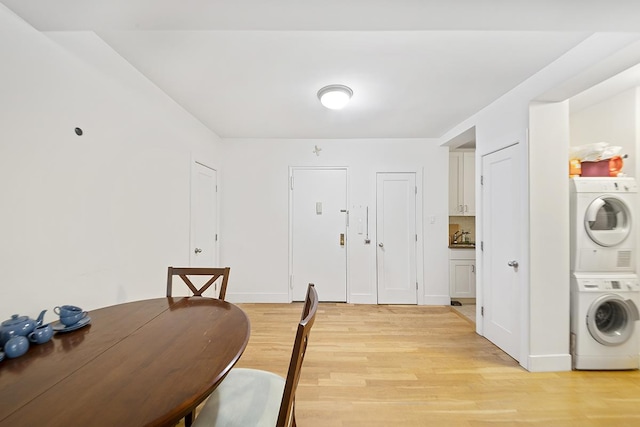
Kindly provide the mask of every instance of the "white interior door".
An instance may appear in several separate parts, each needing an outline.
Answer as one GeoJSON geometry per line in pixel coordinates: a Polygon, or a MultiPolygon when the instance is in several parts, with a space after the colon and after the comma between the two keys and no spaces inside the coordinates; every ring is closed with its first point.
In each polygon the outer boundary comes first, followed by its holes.
{"type": "Polygon", "coordinates": [[[217,214],[218,210],[217,203],[217,171],[199,163],[195,162],[192,169],[191,195],[190,256],[190,267],[217,267],[218,260],[217,247],[217,214]]]}
{"type": "Polygon", "coordinates": [[[348,219],[347,206],[347,169],[321,169],[291,168],[291,214],[290,218],[291,234],[291,274],[292,298],[295,302],[304,300],[308,283],[314,283],[321,301],[346,302],[347,290],[347,223],[348,219]]]}
{"type": "Polygon", "coordinates": [[[482,302],[483,310],[483,335],[516,360],[520,358],[520,344],[521,324],[519,315],[520,307],[521,280],[518,265],[521,261],[519,252],[521,235],[520,188],[519,145],[517,144],[482,157],[482,258],[483,296],[482,302]]]}
{"type": "Polygon", "coordinates": [[[377,173],[377,184],[376,232],[377,240],[377,288],[379,304],[417,304],[417,285],[416,252],[417,237],[416,230],[416,184],[415,173],[377,173]]]}

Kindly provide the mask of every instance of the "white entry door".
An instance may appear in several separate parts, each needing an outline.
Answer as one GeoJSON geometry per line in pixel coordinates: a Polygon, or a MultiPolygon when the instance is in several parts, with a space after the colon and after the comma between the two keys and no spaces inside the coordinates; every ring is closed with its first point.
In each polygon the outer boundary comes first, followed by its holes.
{"type": "Polygon", "coordinates": [[[347,223],[348,219],[347,206],[347,170],[343,168],[328,169],[291,168],[291,204],[290,223],[291,237],[290,260],[292,301],[301,301],[305,299],[308,283],[314,283],[321,301],[346,302],[347,290],[347,223]]]}
{"type": "Polygon", "coordinates": [[[483,335],[515,359],[519,361],[520,353],[521,322],[519,315],[520,311],[521,279],[518,266],[523,260],[520,259],[521,219],[520,205],[521,201],[520,184],[522,179],[519,157],[520,145],[516,144],[482,157],[482,270],[483,296],[482,300],[483,312],[483,335]]]}
{"type": "Polygon", "coordinates": [[[199,163],[195,162],[192,168],[191,197],[190,260],[190,267],[217,267],[218,260],[217,247],[217,211],[217,171],[199,163]]]}
{"type": "Polygon", "coordinates": [[[376,232],[377,240],[377,291],[379,304],[417,304],[417,287],[416,252],[417,237],[416,230],[416,182],[415,173],[377,173],[377,184],[376,232]]]}

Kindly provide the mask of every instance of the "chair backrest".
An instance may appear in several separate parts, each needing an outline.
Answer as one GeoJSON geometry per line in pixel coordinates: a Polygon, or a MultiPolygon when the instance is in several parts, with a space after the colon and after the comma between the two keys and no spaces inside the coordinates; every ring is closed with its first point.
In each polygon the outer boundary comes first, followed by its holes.
{"type": "Polygon", "coordinates": [[[221,301],[225,299],[228,279],[230,271],[230,267],[220,268],[196,268],[186,267],[184,268],[168,267],[167,282],[167,297],[172,296],[172,282],[174,276],[179,276],[189,288],[193,292],[194,296],[200,296],[217,280],[222,277],[222,281],[218,297],[221,301]],[[199,288],[195,286],[188,276],[211,276],[208,281],[199,288]]]}
{"type": "Polygon", "coordinates": [[[280,408],[276,427],[288,427],[291,420],[295,426],[294,406],[295,398],[295,393],[300,377],[303,360],[306,352],[310,330],[314,323],[318,305],[318,296],[313,284],[309,284],[301,319],[298,325],[291,358],[280,408]]]}
{"type": "Polygon", "coordinates": [[[311,309],[315,300],[316,310],[317,308],[318,297],[313,283],[309,283],[301,316],[301,321],[304,321],[309,315],[311,309]],[[315,295],[311,295],[312,291],[315,295]]]}

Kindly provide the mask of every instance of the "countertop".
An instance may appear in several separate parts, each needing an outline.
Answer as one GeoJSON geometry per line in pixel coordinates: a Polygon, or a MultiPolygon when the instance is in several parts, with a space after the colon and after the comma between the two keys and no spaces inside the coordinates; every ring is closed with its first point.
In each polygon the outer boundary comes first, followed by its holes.
{"type": "Polygon", "coordinates": [[[451,249],[474,249],[476,248],[475,243],[458,243],[456,244],[450,244],[448,247],[451,249]]]}

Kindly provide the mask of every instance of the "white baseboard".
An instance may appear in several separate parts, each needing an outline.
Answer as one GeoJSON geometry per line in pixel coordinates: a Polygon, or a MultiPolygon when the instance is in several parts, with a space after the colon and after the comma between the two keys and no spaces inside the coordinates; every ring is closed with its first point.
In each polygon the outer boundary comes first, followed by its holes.
{"type": "Polygon", "coordinates": [[[286,293],[232,293],[228,292],[225,299],[233,303],[289,303],[289,295],[286,293]]]}
{"type": "Polygon", "coordinates": [[[374,294],[351,294],[349,297],[349,303],[356,304],[369,304],[369,305],[373,304],[373,305],[377,304],[377,296],[374,294]]]}
{"type": "Polygon", "coordinates": [[[442,305],[449,306],[451,303],[451,299],[449,295],[425,295],[424,300],[424,304],[422,305],[442,305]]]}
{"type": "Polygon", "coordinates": [[[522,366],[530,372],[547,372],[572,371],[572,360],[570,354],[553,354],[551,355],[529,355],[527,359],[527,366],[522,366]]]}
{"type": "MultiPolygon", "coordinates": [[[[226,296],[227,300],[233,303],[290,303],[288,293],[258,293],[228,292],[226,296]]],[[[435,295],[433,296],[425,296],[423,305],[449,306],[451,301],[449,296],[445,295],[435,295]]],[[[368,294],[352,294],[350,297],[349,302],[353,304],[377,304],[377,300],[376,295],[368,294]]]]}

